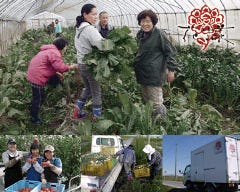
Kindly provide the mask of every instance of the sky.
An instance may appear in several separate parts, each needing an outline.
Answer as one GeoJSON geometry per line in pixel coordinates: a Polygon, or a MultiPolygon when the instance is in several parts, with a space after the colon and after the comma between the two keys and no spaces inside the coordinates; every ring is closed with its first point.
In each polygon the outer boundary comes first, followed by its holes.
{"type": "Polygon", "coordinates": [[[177,146],[177,175],[181,175],[178,170],[184,171],[186,165],[190,164],[191,160],[190,159],[191,151],[197,149],[197,148],[217,139],[223,136],[221,135],[164,135],[162,144],[163,150],[163,175],[175,175],[175,162],[176,144],[177,146]]]}

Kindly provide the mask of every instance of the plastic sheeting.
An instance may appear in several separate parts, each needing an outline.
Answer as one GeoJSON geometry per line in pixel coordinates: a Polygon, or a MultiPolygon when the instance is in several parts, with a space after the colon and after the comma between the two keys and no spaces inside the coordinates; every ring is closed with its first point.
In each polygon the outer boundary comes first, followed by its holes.
{"type": "Polygon", "coordinates": [[[240,10],[240,0],[188,0],[94,0],[88,1],[84,0],[80,1],[72,0],[11,0],[2,0],[0,3],[0,19],[5,19],[21,21],[36,14],[46,11],[54,12],[61,15],[65,15],[68,17],[65,19],[71,19],[80,13],[81,8],[83,4],[87,3],[91,3],[95,4],[100,11],[105,10],[112,16],[136,15],[142,10],[148,8],[153,9],[156,13],[167,14],[173,14],[182,13],[186,14],[190,12],[193,8],[202,6],[206,4],[211,7],[216,7],[222,11],[233,10],[240,10]]]}
{"type": "MultiPolygon", "coordinates": [[[[12,21],[23,22],[27,21],[34,16],[45,11],[52,12],[65,18],[68,26],[75,24],[75,19],[80,13],[82,6],[87,3],[91,3],[96,5],[98,12],[105,11],[109,12],[109,22],[116,27],[127,26],[135,33],[139,28],[136,18],[139,12],[145,9],[151,9],[157,13],[159,21],[157,26],[165,30],[177,42],[181,45],[189,44],[193,42],[193,33],[189,30],[186,34],[185,42],[183,38],[186,30],[177,26],[188,26],[188,17],[191,11],[195,8],[201,8],[204,4],[208,5],[212,9],[217,7],[224,16],[224,27],[222,31],[220,42],[216,41],[215,44],[225,47],[232,47],[240,51],[239,43],[240,39],[239,33],[240,29],[239,21],[240,19],[240,0],[90,0],[43,0],[2,0],[0,3],[0,21],[12,21]]],[[[38,23],[42,22],[39,19],[38,23]]]]}
{"type": "Polygon", "coordinates": [[[43,12],[38,14],[32,17],[27,19],[27,29],[31,29],[32,28],[36,29],[37,28],[42,28],[47,26],[51,23],[58,19],[62,26],[62,27],[66,27],[66,19],[63,17],[59,15],[45,11],[43,12]]]}

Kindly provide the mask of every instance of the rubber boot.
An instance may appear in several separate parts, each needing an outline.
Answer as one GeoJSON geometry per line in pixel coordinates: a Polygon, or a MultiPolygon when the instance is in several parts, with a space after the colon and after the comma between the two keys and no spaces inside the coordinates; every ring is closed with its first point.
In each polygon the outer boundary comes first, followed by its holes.
{"type": "Polygon", "coordinates": [[[102,108],[93,108],[93,115],[97,117],[100,117],[102,114],[102,108]]]}
{"type": "Polygon", "coordinates": [[[38,125],[42,125],[43,123],[43,122],[38,116],[38,111],[32,109],[32,107],[29,107],[31,115],[31,122],[38,125]]]}
{"type": "Polygon", "coordinates": [[[31,118],[31,122],[38,125],[42,125],[43,123],[43,121],[39,118],[37,117],[39,116],[32,116],[31,118]]]}
{"type": "Polygon", "coordinates": [[[130,171],[127,176],[127,180],[129,181],[133,180],[132,174],[131,171],[130,171]]]}
{"type": "Polygon", "coordinates": [[[85,104],[86,103],[80,100],[78,100],[77,105],[77,107],[75,107],[73,115],[73,117],[78,118],[82,118],[86,116],[86,114],[83,110],[85,104]]]}
{"type": "Polygon", "coordinates": [[[97,118],[101,116],[102,114],[102,109],[100,108],[93,108],[93,114],[92,121],[97,121],[97,118]]]}

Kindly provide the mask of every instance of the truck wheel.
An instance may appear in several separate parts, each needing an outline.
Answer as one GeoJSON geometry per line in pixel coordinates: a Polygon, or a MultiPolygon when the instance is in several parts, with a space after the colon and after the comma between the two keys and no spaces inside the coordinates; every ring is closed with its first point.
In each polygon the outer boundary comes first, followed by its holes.
{"type": "Polygon", "coordinates": [[[212,184],[207,184],[205,187],[205,192],[215,192],[215,189],[212,184]]]}
{"type": "Polygon", "coordinates": [[[186,188],[189,192],[190,190],[191,192],[192,186],[191,182],[187,181],[186,184],[186,188]]]}

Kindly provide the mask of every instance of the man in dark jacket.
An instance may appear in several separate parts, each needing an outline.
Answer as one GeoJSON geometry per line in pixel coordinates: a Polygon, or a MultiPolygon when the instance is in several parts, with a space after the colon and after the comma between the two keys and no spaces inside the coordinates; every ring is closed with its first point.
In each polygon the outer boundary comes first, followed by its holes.
{"type": "Polygon", "coordinates": [[[122,154],[123,154],[122,163],[123,161],[125,171],[127,175],[128,180],[132,180],[132,169],[136,163],[136,157],[133,145],[129,145],[129,146],[121,150],[116,153],[116,156],[118,156],[122,154]]]}
{"type": "Polygon", "coordinates": [[[148,144],[144,147],[143,152],[145,152],[147,155],[147,164],[149,168],[150,166],[150,180],[153,180],[154,178],[154,176],[159,174],[160,170],[162,167],[162,157],[160,153],[154,148],[149,144],[148,144]]]}
{"type": "Polygon", "coordinates": [[[174,71],[177,67],[176,66],[176,62],[174,58],[175,50],[171,43],[166,36],[165,32],[155,27],[158,21],[157,15],[151,10],[145,10],[140,12],[137,17],[138,23],[141,27],[140,31],[137,34],[137,39],[139,48],[137,52],[135,66],[135,72],[137,81],[141,86],[142,97],[144,102],[146,103],[150,101],[153,103],[153,116],[161,115],[159,116],[165,119],[166,115],[166,108],[163,104],[163,96],[162,87],[166,80],[171,83],[174,79],[174,71]]]}
{"type": "Polygon", "coordinates": [[[113,29],[114,31],[114,26],[110,25],[108,22],[108,13],[104,11],[100,13],[99,16],[99,22],[96,27],[101,35],[103,36],[101,37],[107,38],[107,37],[110,31],[111,32],[113,29]]]}

